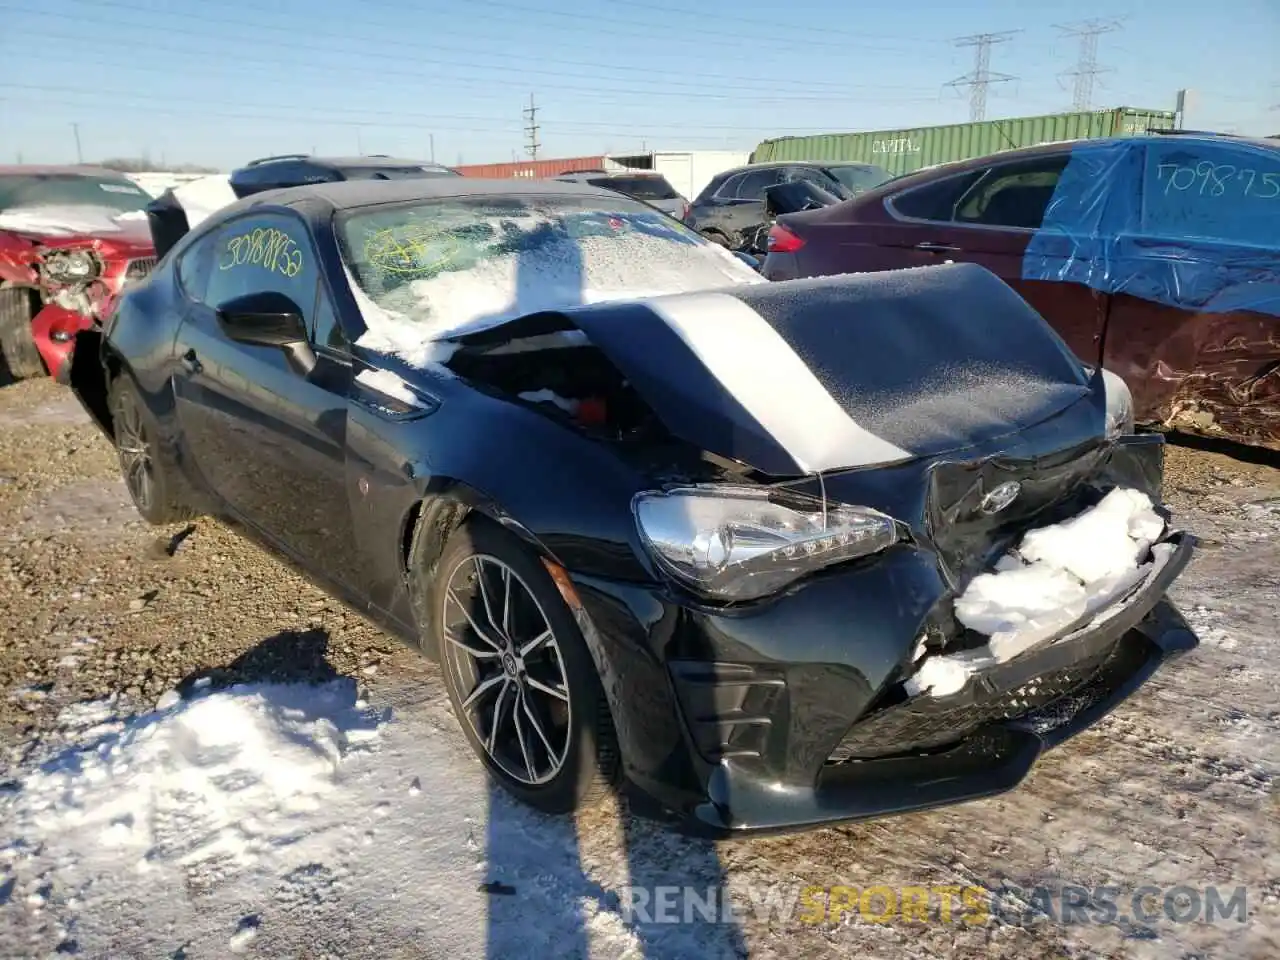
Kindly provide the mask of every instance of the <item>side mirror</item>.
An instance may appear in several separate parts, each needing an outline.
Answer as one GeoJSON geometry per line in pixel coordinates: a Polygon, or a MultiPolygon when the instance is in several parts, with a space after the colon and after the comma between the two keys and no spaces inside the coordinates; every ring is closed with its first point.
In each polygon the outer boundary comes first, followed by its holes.
{"type": "Polygon", "coordinates": [[[287,295],[273,291],[261,291],[234,298],[221,304],[217,311],[217,318],[224,333],[233,341],[256,346],[278,347],[284,351],[291,365],[303,376],[309,375],[316,365],[316,356],[308,340],[306,325],[301,308],[287,295]]]}

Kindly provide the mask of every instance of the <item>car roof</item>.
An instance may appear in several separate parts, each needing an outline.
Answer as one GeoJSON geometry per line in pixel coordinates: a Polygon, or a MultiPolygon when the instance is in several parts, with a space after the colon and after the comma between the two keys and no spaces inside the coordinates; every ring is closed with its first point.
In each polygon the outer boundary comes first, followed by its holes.
{"type": "Polygon", "coordinates": [[[247,162],[240,169],[246,169],[267,166],[274,163],[301,162],[320,167],[335,169],[373,169],[393,167],[420,167],[431,169],[448,170],[443,165],[427,161],[397,158],[381,155],[365,155],[350,157],[317,156],[301,154],[265,157],[247,162]]]}
{"type": "Polygon", "coordinates": [[[422,200],[493,196],[565,196],[592,197],[614,201],[619,199],[617,193],[574,181],[513,178],[507,179],[484,179],[459,176],[386,181],[345,181],[311,184],[265,191],[253,194],[227,206],[223,212],[238,211],[265,204],[288,205],[308,200],[318,200],[335,210],[340,210],[373,205],[422,200]]]}
{"type": "Polygon", "coordinates": [[[0,176],[74,175],[101,177],[111,177],[121,179],[129,179],[123,172],[106,168],[87,165],[40,165],[0,165],[0,176]]]}

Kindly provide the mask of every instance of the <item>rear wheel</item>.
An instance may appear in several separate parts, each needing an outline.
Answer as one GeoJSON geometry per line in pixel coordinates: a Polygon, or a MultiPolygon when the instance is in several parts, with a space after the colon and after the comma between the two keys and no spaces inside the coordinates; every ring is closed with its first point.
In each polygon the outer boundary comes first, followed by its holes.
{"type": "Polygon", "coordinates": [[[180,481],[176,465],[161,442],[159,427],[127,374],[116,378],[110,388],[109,399],[116,448],[124,481],[139,514],[152,525],[164,525],[192,519],[197,514],[178,497],[180,481]]]}
{"type": "Polygon", "coordinates": [[[34,313],[31,291],[25,288],[13,287],[0,290],[0,353],[11,377],[16,380],[40,377],[46,374],[44,364],[36,347],[32,331],[32,321],[34,313]]]}
{"type": "Polygon", "coordinates": [[[593,660],[575,620],[540,559],[518,538],[483,518],[466,522],[451,537],[436,567],[437,575],[428,587],[430,611],[448,695],[463,732],[492,777],[522,801],[547,813],[565,813],[596,802],[612,788],[619,774],[618,750],[611,714],[593,660]]]}

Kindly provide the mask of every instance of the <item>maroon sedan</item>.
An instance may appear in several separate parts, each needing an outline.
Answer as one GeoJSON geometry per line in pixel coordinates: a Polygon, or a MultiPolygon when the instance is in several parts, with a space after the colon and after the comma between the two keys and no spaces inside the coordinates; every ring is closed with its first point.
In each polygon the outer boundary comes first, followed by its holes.
{"type": "Polygon", "coordinates": [[[1280,212],[1280,142],[1213,135],[1182,133],[1042,145],[939,166],[900,177],[845,203],[781,216],[771,231],[764,275],[773,280],[904,268],[949,261],[976,261],[1004,279],[1047,319],[1080,358],[1121,374],[1132,389],[1138,422],[1280,449],[1280,212]]]}

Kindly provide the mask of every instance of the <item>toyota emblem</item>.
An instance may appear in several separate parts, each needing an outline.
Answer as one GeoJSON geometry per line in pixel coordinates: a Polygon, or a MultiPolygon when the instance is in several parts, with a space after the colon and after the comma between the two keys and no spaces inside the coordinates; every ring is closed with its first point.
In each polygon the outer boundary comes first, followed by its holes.
{"type": "Polygon", "coordinates": [[[984,496],[980,503],[979,508],[984,515],[993,515],[1006,509],[1017,499],[1021,490],[1021,484],[1016,481],[1011,481],[1000,484],[984,496]]]}

